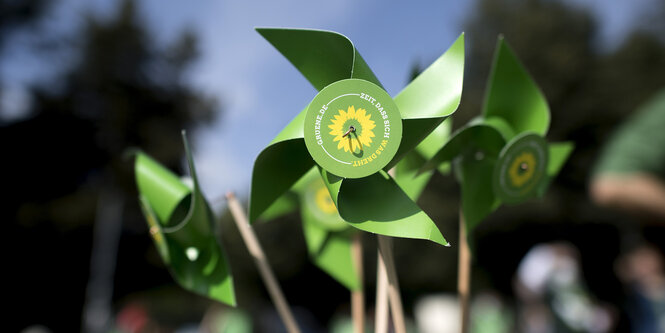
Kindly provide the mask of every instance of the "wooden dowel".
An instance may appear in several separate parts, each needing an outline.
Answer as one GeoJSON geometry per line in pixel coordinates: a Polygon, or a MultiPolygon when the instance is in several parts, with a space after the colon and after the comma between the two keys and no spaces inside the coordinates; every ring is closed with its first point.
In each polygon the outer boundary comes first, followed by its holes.
{"type": "Polygon", "coordinates": [[[460,209],[459,220],[459,244],[458,271],[458,290],[460,310],[460,333],[467,333],[469,330],[469,308],[470,286],[471,262],[471,256],[466,233],[466,225],[462,211],[460,209]]]}
{"type": "Polygon", "coordinates": [[[385,265],[383,261],[383,258],[379,252],[377,252],[377,287],[376,292],[375,315],[375,333],[388,333],[388,278],[385,265]]]}
{"type": "Polygon", "coordinates": [[[363,283],[364,279],[363,268],[361,235],[358,231],[353,237],[351,247],[353,263],[360,284],[358,290],[352,291],[351,296],[352,317],[354,330],[354,333],[364,333],[365,319],[364,290],[363,283]]]}
{"type": "Polygon", "coordinates": [[[382,261],[385,266],[388,279],[388,293],[391,312],[392,317],[395,330],[396,333],[406,333],[404,314],[400,294],[399,287],[392,249],[391,239],[386,236],[378,235],[379,253],[383,259],[382,261]]]}
{"type": "Polygon", "coordinates": [[[268,263],[265,255],[251,226],[240,204],[233,193],[229,192],[226,196],[231,213],[249,252],[253,258],[258,268],[260,274],[275,306],[289,333],[299,333],[300,331],[287,302],[275,277],[268,263]]]}

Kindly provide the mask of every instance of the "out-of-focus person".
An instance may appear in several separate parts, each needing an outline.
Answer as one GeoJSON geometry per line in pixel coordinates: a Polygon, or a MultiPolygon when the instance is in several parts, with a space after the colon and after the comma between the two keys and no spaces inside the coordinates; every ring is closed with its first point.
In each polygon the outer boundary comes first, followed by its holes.
{"type": "Polygon", "coordinates": [[[581,332],[598,333],[608,332],[613,329],[615,322],[614,310],[595,299],[587,287],[582,275],[578,250],[572,245],[564,242],[540,243],[530,249],[520,263],[514,281],[514,287],[518,302],[518,331],[528,333],[581,332]]]}
{"type": "Polygon", "coordinates": [[[601,156],[596,165],[590,186],[591,197],[599,205],[618,209],[651,219],[656,219],[661,222],[665,222],[665,88],[637,110],[635,114],[616,131],[602,150],[601,156]]]}
{"type": "Polygon", "coordinates": [[[652,333],[665,332],[665,274],[663,256],[654,246],[641,242],[621,256],[617,261],[615,267],[618,276],[627,288],[626,310],[630,321],[631,332],[640,333],[652,333]]]}

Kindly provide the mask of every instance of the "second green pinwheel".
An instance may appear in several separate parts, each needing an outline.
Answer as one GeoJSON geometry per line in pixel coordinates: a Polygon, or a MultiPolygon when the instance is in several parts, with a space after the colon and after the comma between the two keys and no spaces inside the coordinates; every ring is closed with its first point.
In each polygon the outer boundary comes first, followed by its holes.
{"type": "Polygon", "coordinates": [[[250,202],[250,220],[254,221],[313,167],[317,166],[341,218],[355,228],[387,236],[427,239],[443,245],[448,244],[434,223],[401,188],[387,172],[417,146],[459,106],[462,89],[464,58],[463,35],[438,59],[393,99],[383,88],[349,39],[335,32],[315,30],[287,29],[256,29],[306,77],[319,92],[304,110],[300,112],[258,156],[254,165],[250,202]]]}
{"type": "Polygon", "coordinates": [[[453,162],[458,180],[461,184],[462,200],[462,210],[469,236],[474,227],[502,203],[515,204],[543,194],[552,178],[559,172],[573,148],[572,143],[566,142],[548,144],[544,138],[549,126],[550,118],[550,110],[543,94],[503,39],[499,38],[487,90],[482,116],[473,120],[454,133],[451,139],[422,167],[421,172],[428,171],[444,163],[453,162]]]}

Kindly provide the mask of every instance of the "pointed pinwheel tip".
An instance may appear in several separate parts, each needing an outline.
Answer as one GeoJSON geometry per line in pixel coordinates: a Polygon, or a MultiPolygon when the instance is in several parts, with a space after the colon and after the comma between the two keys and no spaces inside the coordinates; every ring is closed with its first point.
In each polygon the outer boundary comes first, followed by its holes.
{"type": "Polygon", "coordinates": [[[227,192],[225,196],[226,196],[227,200],[230,200],[235,198],[235,194],[233,192],[229,191],[230,192],[227,192]]]}
{"type": "Polygon", "coordinates": [[[500,33],[498,36],[498,40],[501,41],[503,41],[505,37],[503,33],[500,33]]]}

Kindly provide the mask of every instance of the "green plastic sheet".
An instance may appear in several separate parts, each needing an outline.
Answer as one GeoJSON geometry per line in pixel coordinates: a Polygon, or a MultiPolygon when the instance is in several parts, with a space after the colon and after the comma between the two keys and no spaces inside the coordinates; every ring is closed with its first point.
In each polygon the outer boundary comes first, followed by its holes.
{"type": "MultiPolygon", "coordinates": [[[[454,133],[448,142],[426,162],[418,172],[425,173],[445,163],[453,163],[456,177],[460,183],[462,195],[462,213],[465,219],[469,237],[473,228],[503,203],[496,187],[496,171],[503,157],[512,145],[518,144],[521,138],[536,135],[542,137],[546,135],[550,120],[550,112],[545,97],[505,41],[500,36],[496,49],[481,116],[474,119],[454,133]]],[[[528,197],[542,196],[551,181],[559,171],[573,149],[573,143],[550,143],[546,150],[546,170],[538,186],[528,192],[528,197]]],[[[517,158],[528,162],[534,160],[528,153],[516,154],[517,158]]],[[[528,172],[521,169],[515,172],[517,181],[522,175],[517,172],[528,172]]],[[[521,168],[523,164],[514,163],[521,168]]],[[[529,164],[524,164],[527,171],[529,164]]]]}
{"type": "MultiPolygon", "coordinates": [[[[385,171],[396,165],[457,109],[461,97],[464,61],[464,39],[461,35],[447,51],[394,98],[402,118],[403,131],[400,146],[396,154],[384,170],[364,178],[344,179],[319,169],[342,218],[356,228],[366,231],[390,236],[427,239],[444,245],[448,244],[434,223],[413,201],[385,171]]],[[[382,86],[350,40],[344,36],[335,32],[316,30],[259,28],[258,32],[265,38],[301,72],[318,91],[336,81],[352,78],[363,79],[382,86]]],[[[250,220],[254,221],[308,171],[315,165],[304,144],[303,133],[306,106],[259,155],[254,164],[250,202],[250,220]]]]}
{"type": "Polygon", "coordinates": [[[183,131],[183,138],[192,182],[184,181],[144,153],[136,152],[135,171],[140,203],[158,251],[176,281],[185,289],[232,306],[236,305],[232,276],[223,249],[217,239],[218,232],[214,216],[201,192],[192,157],[186,137],[183,131]]]}

